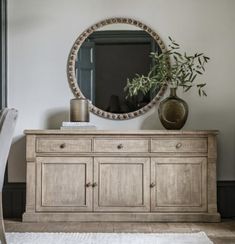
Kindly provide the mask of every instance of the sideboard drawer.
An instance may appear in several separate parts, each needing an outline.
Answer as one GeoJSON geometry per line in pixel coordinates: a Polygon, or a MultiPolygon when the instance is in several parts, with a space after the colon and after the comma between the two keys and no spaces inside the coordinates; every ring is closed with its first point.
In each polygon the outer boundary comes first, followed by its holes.
{"type": "Polygon", "coordinates": [[[160,138],[156,139],[152,139],[151,142],[151,152],[191,152],[206,153],[207,151],[207,138],[194,138],[196,139],[190,138],[180,138],[176,139],[172,138],[165,139],[167,138],[160,138]]]}
{"type": "Polygon", "coordinates": [[[94,141],[94,152],[140,152],[149,152],[149,140],[147,139],[116,139],[110,138],[105,139],[99,138],[95,138],[94,141]]]}
{"type": "Polygon", "coordinates": [[[65,152],[69,153],[76,152],[91,152],[92,145],[91,140],[92,139],[83,138],[78,139],[56,138],[38,138],[36,142],[36,152],[50,153],[57,152],[65,152]]]}

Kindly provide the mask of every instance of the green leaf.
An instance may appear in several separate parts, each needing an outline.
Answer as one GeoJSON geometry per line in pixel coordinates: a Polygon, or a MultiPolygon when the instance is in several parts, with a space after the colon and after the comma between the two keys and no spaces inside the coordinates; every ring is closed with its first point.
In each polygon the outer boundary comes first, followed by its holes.
{"type": "Polygon", "coordinates": [[[184,91],[186,92],[193,86],[187,86],[185,90],[184,91]]]}
{"type": "Polygon", "coordinates": [[[198,85],[196,86],[201,88],[205,86],[206,84],[207,83],[204,83],[200,84],[196,84],[198,85]]]}
{"type": "Polygon", "coordinates": [[[173,40],[172,42],[175,46],[179,46],[180,45],[175,42],[173,40]]]}
{"type": "Polygon", "coordinates": [[[208,95],[206,93],[203,89],[202,91],[203,95],[206,96],[208,95]]]}
{"type": "Polygon", "coordinates": [[[172,38],[169,36],[168,37],[171,42],[173,42],[172,38]]]}
{"type": "Polygon", "coordinates": [[[145,94],[150,91],[155,90],[160,87],[166,84],[169,84],[176,87],[181,86],[185,92],[186,91],[192,88],[190,87],[197,86],[199,95],[205,96],[205,92],[202,88],[206,85],[205,83],[201,84],[195,84],[195,81],[198,75],[202,75],[205,70],[204,64],[210,59],[202,53],[197,53],[193,55],[189,54],[189,55],[185,52],[178,51],[180,48],[179,44],[174,41],[170,36],[169,39],[171,42],[169,45],[170,49],[166,51],[159,54],[158,52],[151,52],[150,55],[153,64],[148,74],[145,76],[142,74],[138,74],[131,80],[127,79],[127,84],[124,90],[131,96],[135,95],[141,92],[145,94]]]}
{"type": "Polygon", "coordinates": [[[202,63],[200,57],[198,59],[199,64],[202,65],[202,63]]]}
{"type": "Polygon", "coordinates": [[[203,75],[201,74],[203,73],[198,70],[196,70],[197,73],[201,75],[203,75]]]}

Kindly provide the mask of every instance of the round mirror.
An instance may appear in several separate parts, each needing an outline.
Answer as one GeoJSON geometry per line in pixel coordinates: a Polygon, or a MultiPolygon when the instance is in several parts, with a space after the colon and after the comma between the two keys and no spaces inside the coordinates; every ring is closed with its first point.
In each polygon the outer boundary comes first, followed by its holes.
{"type": "Polygon", "coordinates": [[[165,51],[165,45],[157,34],[148,27],[140,22],[129,18],[112,18],[100,22],[92,26],[83,32],[76,40],[69,54],[67,69],[68,79],[70,86],[75,96],[89,99],[91,102],[90,111],[100,116],[111,119],[128,119],[133,118],[146,112],[161,98],[167,87],[160,87],[157,91],[146,94],[139,94],[134,97],[129,97],[125,89],[128,79],[131,80],[137,74],[142,75],[146,75],[154,64],[150,54],[154,52],[160,53],[165,51]]]}

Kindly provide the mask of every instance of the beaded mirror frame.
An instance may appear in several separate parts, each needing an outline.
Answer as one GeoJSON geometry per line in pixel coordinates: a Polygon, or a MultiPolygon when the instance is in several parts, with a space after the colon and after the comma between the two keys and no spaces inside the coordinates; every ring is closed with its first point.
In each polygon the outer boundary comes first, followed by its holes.
{"type": "MultiPolygon", "coordinates": [[[[75,65],[77,57],[78,51],[82,44],[88,36],[98,29],[104,26],[111,24],[128,24],[133,25],[147,32],[156,42],[159,46],[163,52],[167,50],[165,45],[157,33],[155,32],[149,27],[141,22],[131,18],[110,18],[98,22],[85,30],[81,34],[75,41],[71,49],[68,57],[67,66],[67,76],[70,87],[73,93],[76,98],[85,98],[81,90],[78,85],[75,70],[75,65]]],[[[124,120],[134,118],[138,116],[142,115],[152,108],[153,106],[157,104],[164,94],[168,86],[162,86],[159,91],[153,99],[146,105],[138,110],[132,112],[126,113],[113,113],[105,111],[97,107],[91,103],[90,106],[90,111],[95,114],[101,117],[109,119],[118,120],[124,120]]]]}

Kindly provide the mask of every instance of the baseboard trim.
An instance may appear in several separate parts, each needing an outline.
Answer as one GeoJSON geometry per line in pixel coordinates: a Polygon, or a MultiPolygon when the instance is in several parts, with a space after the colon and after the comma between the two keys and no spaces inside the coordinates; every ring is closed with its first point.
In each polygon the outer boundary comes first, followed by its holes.
{"type": "MultiPolygon", "coordinates": [[[[6,183],[3,188],[3,212],[5,218],[22,218],[22,214],[25,212],[26,192],[26,183],[6,183]]],[[[218,211],[221,215],[222,218],[235,218],[235,181],[217,181],[217,193],[218,211]]]]}
{"type": "Polygon", "coordinates": [[[235,217],[235,181],[217,181],[217,194],[218,210],[223,218],[231,218],[235,217]]]}
{"type": "Polygon", "coordinates": [[[4,218],[22,218],[22,215],[25,210],[26,196],[26,183],[7,183],[5,184],[4,185],[2,194],[3,208],[3,212],[4,218]]]}

